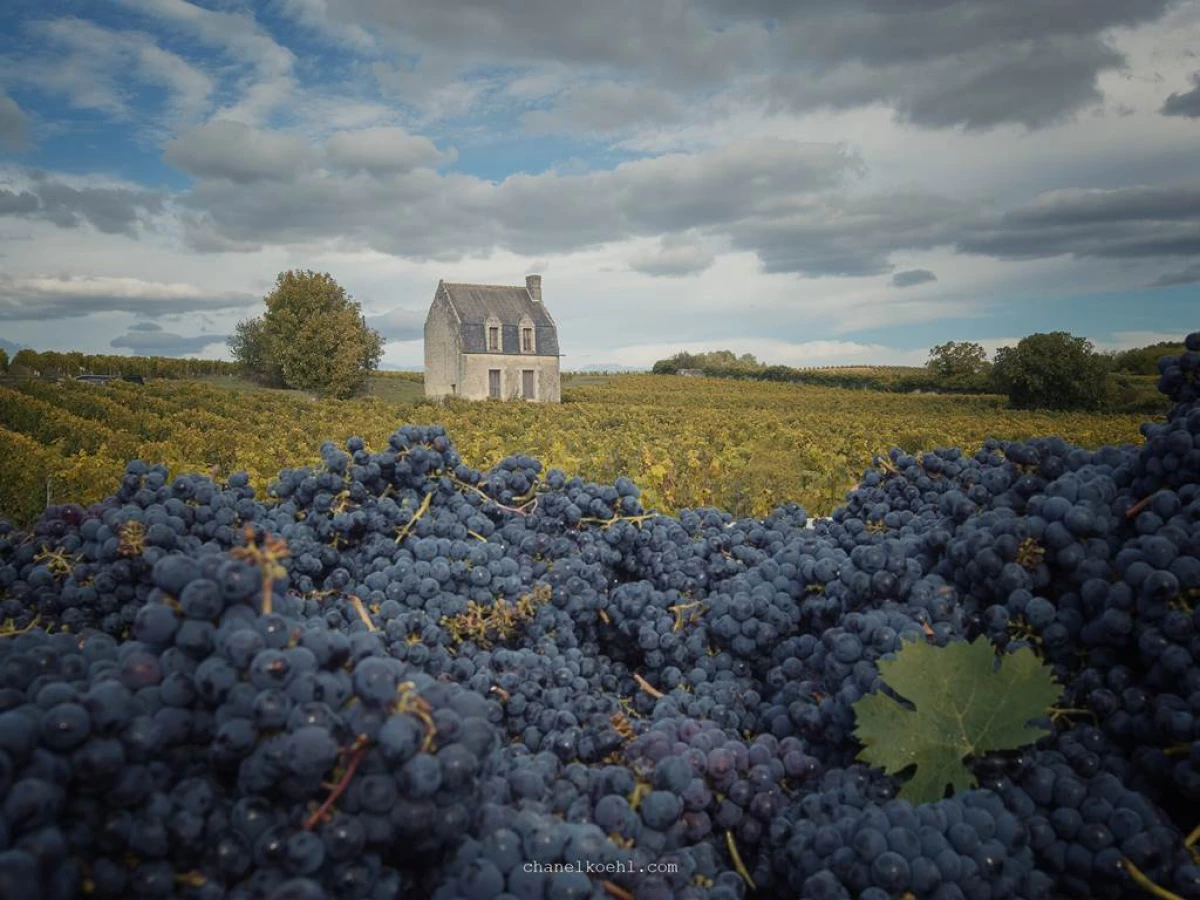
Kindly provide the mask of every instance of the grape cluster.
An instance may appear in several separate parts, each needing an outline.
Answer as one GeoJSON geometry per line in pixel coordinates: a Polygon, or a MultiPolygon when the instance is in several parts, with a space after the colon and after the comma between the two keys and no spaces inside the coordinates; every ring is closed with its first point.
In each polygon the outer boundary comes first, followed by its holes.
{"type": "Polygon", "coordinates": [[[1196,393],[1200,333],[1181,356],[1163,359],[1160,387],[1176,403],[1166,421],[1144,426],[1145,443],[1085,451],[1056,438],[985,442],[979,451],[888,452],[828,520],[787,504],[760,521],[702,508],[667,517],[645,509],[628,477],[597,485],[514,455],[487,472],[467,466],[442,428],[403,426],[377,451],[358,439],[321,445],[318,466],[284,470],[261,498],[239,472],[223,482],[131,461],[112,497],[90,507],[52,506],[25,532],[0,521],[0,896],[265,900],[389,898],[746,898],[1118,898],[1149,889],[1200,898],[1196,804],[1200,796],[1200,406],[1196,393]],[[911,640],[937,643],[987,638],[1001,654],[1029,647],[1052,665],[1065,691],[1046,738],[1021,752],[971,761],[979,787],[918,807],[897,799],[898,780],[856,763],[855,703],[882,686],[878,664],[911,640]]]}

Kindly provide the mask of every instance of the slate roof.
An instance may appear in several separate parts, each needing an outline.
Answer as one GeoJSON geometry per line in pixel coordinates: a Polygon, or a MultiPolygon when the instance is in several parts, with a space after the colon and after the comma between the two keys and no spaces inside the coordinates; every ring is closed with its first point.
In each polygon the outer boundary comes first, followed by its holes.
{"type": "Polygon", "coordinates": [[[535,327],[536,356],[560,356],[556,326],[543,303],[534,302],[525,286],[482,285],[440,282],[439,286],[459,317],[464,353],[486,353],[486,323],[490,317],[499,320],[501,327],[501,353],[519,354],[519,326],[522,318],[527,315],[535,327]]]}

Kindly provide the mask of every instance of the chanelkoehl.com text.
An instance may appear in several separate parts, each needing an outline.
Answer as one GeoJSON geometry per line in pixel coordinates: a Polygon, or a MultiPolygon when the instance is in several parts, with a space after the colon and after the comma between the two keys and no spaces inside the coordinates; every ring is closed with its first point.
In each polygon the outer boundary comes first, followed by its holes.
{"type": "Polygon", "coordinates": [[[644,866],[636,866],[632,863],[622,861],[606,862],[576,861],[578,862],[548,863],[531,862],[523,864],[523,870],[528,873],[550,874],[567,873],[582,873],[588,875],[655,874],[676,874],[679,870],[678,863],[648,863],[644,866]]]}

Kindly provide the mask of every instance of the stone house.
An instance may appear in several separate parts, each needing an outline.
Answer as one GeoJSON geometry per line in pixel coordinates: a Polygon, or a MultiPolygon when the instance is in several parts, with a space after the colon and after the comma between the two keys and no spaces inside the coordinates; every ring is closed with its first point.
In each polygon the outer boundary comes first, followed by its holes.
{"type": "Polygon", "coordinates": [[[524,286],[477,285],[439,281],[424,327],[424,380],[426,397],[456,396],[471,399],[524,399],[539,402],[561,402],[560,355],[556,325],[541,299],[541,275],[529,275],[524,286]]]}

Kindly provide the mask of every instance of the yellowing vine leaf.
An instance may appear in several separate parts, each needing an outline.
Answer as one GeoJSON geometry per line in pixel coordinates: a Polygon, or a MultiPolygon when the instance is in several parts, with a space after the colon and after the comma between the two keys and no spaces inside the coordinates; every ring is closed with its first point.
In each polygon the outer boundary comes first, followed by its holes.
{"type": "Polygon", "coordinates": [[[973,787],[976,780],[962,762],[967,758],[991,752],[1017,749],[1047,734],[1046,729],[1028,724],[1031,719],[1046,716],[1063,691],[1049,668],[1028,647],[1002,657],[998,669],[992,644],[982,637],[972,643],[956,642],[941,648],[922,641],[905,643],[893,659],[878,662],[883,682],[916,708],[911,710],[880,691],[866,696],[853,705],[857,719],[856,737],[865,745],[858,758],[893,775],[915,764],[916,772],[902,787],[898,797],[914,803],[933,802],[943,798],[947,785],[955,792],[973,787]]]}

